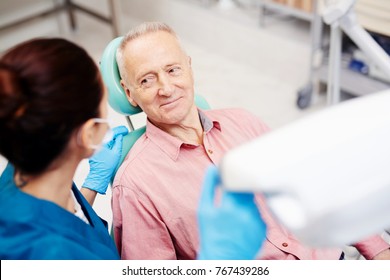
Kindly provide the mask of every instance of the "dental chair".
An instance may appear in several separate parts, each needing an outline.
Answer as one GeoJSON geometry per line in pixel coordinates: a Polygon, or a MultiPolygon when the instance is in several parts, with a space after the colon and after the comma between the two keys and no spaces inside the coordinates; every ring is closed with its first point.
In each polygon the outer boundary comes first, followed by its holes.
{"type": "MultiPolygon", "coordinates": [[[[116,60],[116,52],[123,38],[122,36],[114,39],[108,44],[103,53],[100,64],[100,69],[104,82],[108,89],[108,101],[111,107],[117,112],[125,116],[129,127],[130,132],[123,138],[122,155],[118,166],[119,167],[134,144],[140,136],[144,134],[146,128],[145,125],[135,130],[131,118],[133,116],[142,113],[141,107],[135,107],[130,104],[120,83],[121,80],[116,60]]],[[[210,109],[210,107],[206,100],[201,95],[195,95],[195,102],[198,107],[205,110],[210,109]]],[[[112,183],[117,169],[111,180],[112,183]]]]}

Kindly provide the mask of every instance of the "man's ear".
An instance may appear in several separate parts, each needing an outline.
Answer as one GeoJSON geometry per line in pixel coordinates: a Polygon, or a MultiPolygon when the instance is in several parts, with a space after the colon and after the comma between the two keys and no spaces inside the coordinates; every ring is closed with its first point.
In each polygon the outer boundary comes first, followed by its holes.
{"type": "Polygon", "coordinates": [[[133,100],[131,92],[130,90],[125,84],[122,79],[120,82],[120,83],[125,92],[127,98],[131,105],[134,105],[132,106],[137,107],[138,105],[134,99],[133,100]]]}

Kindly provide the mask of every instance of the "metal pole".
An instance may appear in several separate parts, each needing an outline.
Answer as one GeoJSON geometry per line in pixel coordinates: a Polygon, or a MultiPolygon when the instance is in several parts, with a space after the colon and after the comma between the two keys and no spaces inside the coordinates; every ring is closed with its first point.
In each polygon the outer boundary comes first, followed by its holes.
{"type": "Polygon", "coordinates": [[[130,117],[131,116],[126,116],[126,118],[128,125],[130,129],[130,131],[134,131],[134,126],[130,117]]]}
{"type": "Polygon", "coordinates": [[[120,20],[120,11],[119,7],[118,2],[117,0],[109,0],[109,6],[111,17],[111,22],[113,33],[114,38],[118,37],[121,34],[120,29],[121,31],[120,25],[121,27],[120,20]]]}
{"type": "Polygon", "coordinates": [[[330,46],[329,65],[328,74],[327,97],[327,105],[332,105],[340,102],[340,76],[341,58],[342,32],[337,21],[331,25],[331,37],[330,46]]]}
{"type": "Polygon", "coordinates": [[[388,76],[390,77],[390,60],[389,56],[379,44],[373,39],[369,33],[365,30],[357,23],[356,16],[350,12],[340,20],[340,25],[345,34],[355,42],[358,47],[388,76]]]}

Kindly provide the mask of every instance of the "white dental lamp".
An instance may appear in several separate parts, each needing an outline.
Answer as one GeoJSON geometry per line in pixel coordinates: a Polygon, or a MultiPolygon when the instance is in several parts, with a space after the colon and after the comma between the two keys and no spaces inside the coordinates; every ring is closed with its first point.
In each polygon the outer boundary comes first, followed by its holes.
{"type": "MultiPolygon", "coordinates": [[[[225,155],[219,167],[223,185],[227,190],[243,192],[260,192],[265,195],[269,207],[277,219],[306,244],[314,246],[340,246],[353,243],[372,234],[380,233],[384,230],[390,228],[390,89],[385,91],[339,103],[267,134],[247,144],[232,150],[225,155]]],[[[333,25],[332,31],[336,28],[340,28],[390,77],[390,58],[376,43],[355,21],[352,8],[355,1],[347,0],[326,10],[324,16],[324,21],[333,25]]],[[[330,64],[330,77],[336,78],[336,84],[332,85],[331,90],[339,91],[337,80],[339,73],[330,64]]]]}

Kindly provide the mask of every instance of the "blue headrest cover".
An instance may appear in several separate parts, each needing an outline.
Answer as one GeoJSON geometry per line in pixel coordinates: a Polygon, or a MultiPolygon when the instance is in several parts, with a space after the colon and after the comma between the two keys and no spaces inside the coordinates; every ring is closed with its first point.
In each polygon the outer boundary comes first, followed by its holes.
{"type": "Polygon", "coordinates": [[[116,60],[116,52],[123,38],[123,36],[114,39],[108,44],[103,53],[100,64],[100,69],[102,76],[104,82],[108,89],[109,96],[108,100],[111,107],[117,112],[124,115],[133,115],[143,111],[139,106],[135,107],[129,103],[123,88],[120,83],[121,78],[119,73],[118,66],[116,60]]]}

